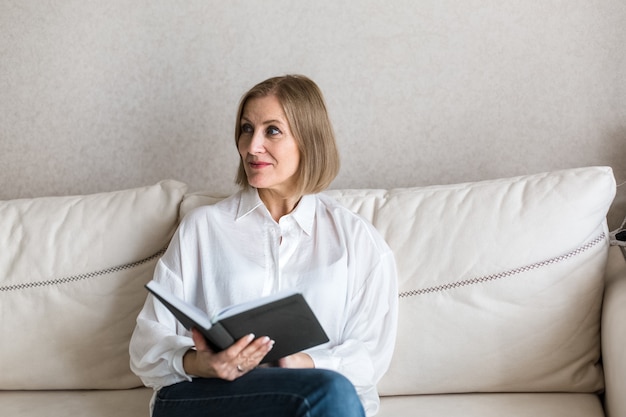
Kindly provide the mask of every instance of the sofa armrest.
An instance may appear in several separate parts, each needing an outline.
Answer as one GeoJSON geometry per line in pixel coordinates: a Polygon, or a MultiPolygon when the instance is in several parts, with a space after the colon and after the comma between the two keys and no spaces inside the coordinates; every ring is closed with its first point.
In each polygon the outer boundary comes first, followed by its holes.
{"type": "Polygon", "coordinates": [[[604,299],[602,319],[602,350],[606,389],[605,404],[607,417],[615,417],[626,416],[626,375],[626,261],[620,247],[612,246],[610,250],[606,273],[606,285],[604,299]]]}

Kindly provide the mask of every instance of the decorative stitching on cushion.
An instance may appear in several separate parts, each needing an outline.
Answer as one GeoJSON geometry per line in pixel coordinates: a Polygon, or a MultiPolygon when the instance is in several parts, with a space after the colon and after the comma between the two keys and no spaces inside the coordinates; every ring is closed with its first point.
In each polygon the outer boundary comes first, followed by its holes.
{"type": "Polygon", "coordinates": [[[131,269],[149,262],[163,255],[166,249],[161,249],[156,253],[148,257],[138,261],[101,270],[62,278],[43,281],[18,284],[0,287],[0,292],[6,292],[34,288],[46,286],[62,284],[74,282],[109,274],[131,269]]]}
{"type": "Polygon", "coordinates": [[[590,249],[605,240],[606,234],[603,232],[602,234],[590,242],[566,254],[542,261],[521,267],[498,273],[441,285],[420,289],[401,292],[399,295],[400,298],[415,296],[444,291],[467,286],[505,278],[533,270],[547,266],[565,261],[582,253],[590,249]]]}

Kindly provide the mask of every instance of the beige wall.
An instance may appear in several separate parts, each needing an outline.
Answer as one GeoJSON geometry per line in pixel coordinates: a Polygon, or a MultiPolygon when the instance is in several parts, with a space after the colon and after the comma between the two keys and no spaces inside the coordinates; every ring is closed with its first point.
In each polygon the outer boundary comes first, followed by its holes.
{"type": "MultiPolygon", "coordinates": [[[[325,91],[343,157],[343,170],[332,187],[392,187],[461,182],[588,165],[612,165],[620,184],[626,177],[626,1],[536,0],[525,1],[475,0],[358,0],[342,1],[218,0],[16,1],[0,0],[0,199],[42,195],[97,192],[147,184],[169,177],[188,182],[192,190],[212,189],[220,193],[232,192],[237,158],[232,136],[235,108],[240,95],[253,84],[272,75],[295,72],[312,76],[325,91]]],[[[611,216],[612,227],[626,214],[626,190],[622,186],[611,216]]]]}

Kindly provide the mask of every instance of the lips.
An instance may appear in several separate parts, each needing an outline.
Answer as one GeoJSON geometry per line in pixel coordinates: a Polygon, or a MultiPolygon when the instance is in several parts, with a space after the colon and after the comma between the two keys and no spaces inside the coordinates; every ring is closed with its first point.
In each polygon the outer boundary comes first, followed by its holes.
{"type": "Polygon", "coordinates": [[[259,169],[272,165],[272,164],[268,162],[258,161],[248,161],[248,163],[250,167],[255,169],[259,169]]]}

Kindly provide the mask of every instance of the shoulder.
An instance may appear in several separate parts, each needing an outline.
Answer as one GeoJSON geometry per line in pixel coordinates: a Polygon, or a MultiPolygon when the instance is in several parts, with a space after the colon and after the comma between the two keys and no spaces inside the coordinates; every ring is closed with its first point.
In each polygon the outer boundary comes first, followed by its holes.
{"type": "Polygon", "coordinates": [[[317,194],[320,207],[334,217],[340,219],[360,225],[367,228],[373,228],[372,223],[356,212],[350,209],[331,196],[323,193],[317,194]]]}
{"type": "Polygon", "coordinates": [[[369,224],[366,220],[346,207],[334,198],[324,193],[316,194],[320,209],[335,218],[350,222],[354,222],[359,224],[364,223],[369,224]]]}
{"type": "Polygon", "coordinates": [[[324,193],[317,194],[321,211],[326,213],[337,228],[352,240],[357,241],[362,244],[366,242],[371,243],[379,252],[386,252],[390,251],[389,247],[381,234],[369,220],[348,208],[334,198],[324,193]]]}
{"type": "Polygon", "coordinates": [[[220,223],[229,218],[234,218],[239,202],[239,193],[236,193],[212,204],[203,204],[189,210],[180,221],[179,229],[184,231],[192,229],[196,229],[199,227],[204,228],[211,224],[220,223]]]}

